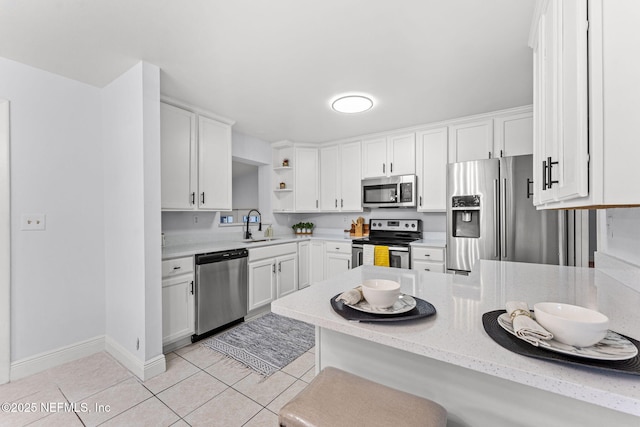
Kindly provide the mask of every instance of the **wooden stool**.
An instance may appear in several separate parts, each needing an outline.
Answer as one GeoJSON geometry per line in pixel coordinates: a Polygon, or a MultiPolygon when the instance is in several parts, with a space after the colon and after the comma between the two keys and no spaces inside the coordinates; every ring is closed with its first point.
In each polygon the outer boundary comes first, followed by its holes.
{"type": "Polygon", "coordinates": [[[301,392],[278,412],[280,427],[314,427],[401,426],[442,427],[446,426],[447,412],[443,407],[433,401],[388,387],[328,366],[301,392]]]}

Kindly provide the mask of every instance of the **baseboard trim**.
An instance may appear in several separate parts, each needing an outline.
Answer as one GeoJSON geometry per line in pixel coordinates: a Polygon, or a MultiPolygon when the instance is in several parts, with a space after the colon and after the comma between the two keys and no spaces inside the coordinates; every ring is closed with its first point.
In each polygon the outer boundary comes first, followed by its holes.
{"type": "Polygon", "coordinates": [[[140,379],[145,381],[165,371],[166,369],[166,362],[164,354],[161,354],[145,362],[141,361],[117,342],[107,335],[105,341],[105,350],[109,353],[119,362],[140,379]]]}
{"type": "Polygon", "coordinates": [[[10,380],[14,381],[56,366],[82,358],[105,350],[105,336],[102,335],[64,347],[61,347],[52,351],[45,352],[13,362],[11,364],[10,380]]]}

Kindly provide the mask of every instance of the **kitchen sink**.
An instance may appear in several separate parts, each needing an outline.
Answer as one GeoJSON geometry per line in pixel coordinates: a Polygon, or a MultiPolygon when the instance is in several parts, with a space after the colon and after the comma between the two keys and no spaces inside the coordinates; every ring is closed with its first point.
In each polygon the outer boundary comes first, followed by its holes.
{"type": "Polygon", "coordinates": [[[253,243],[268,242],[280,239],[278,238],[265,238],[263,239],[248,239],[241,241],[244,243],[253,243]]]}

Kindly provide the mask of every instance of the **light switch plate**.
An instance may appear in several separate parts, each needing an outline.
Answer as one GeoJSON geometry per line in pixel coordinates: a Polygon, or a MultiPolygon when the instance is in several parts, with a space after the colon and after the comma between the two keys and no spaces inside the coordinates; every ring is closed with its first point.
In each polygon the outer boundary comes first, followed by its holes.
{"type": "Polygon", "coordinates": [[[26,231],[44,231],[46,223],[46,218],[45,214],[23,214],[21,218],[21,230],[26,231]]]}

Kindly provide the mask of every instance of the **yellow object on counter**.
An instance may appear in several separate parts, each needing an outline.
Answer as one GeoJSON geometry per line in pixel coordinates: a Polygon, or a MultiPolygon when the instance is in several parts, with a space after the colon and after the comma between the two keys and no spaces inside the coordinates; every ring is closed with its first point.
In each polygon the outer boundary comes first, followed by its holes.
{"type": "Polygon", "coordinates": [[[376,245],[374,248],[374,265],[377,266],[390,267],[389,254],[389,246],[380,246],[376,245]]]}

